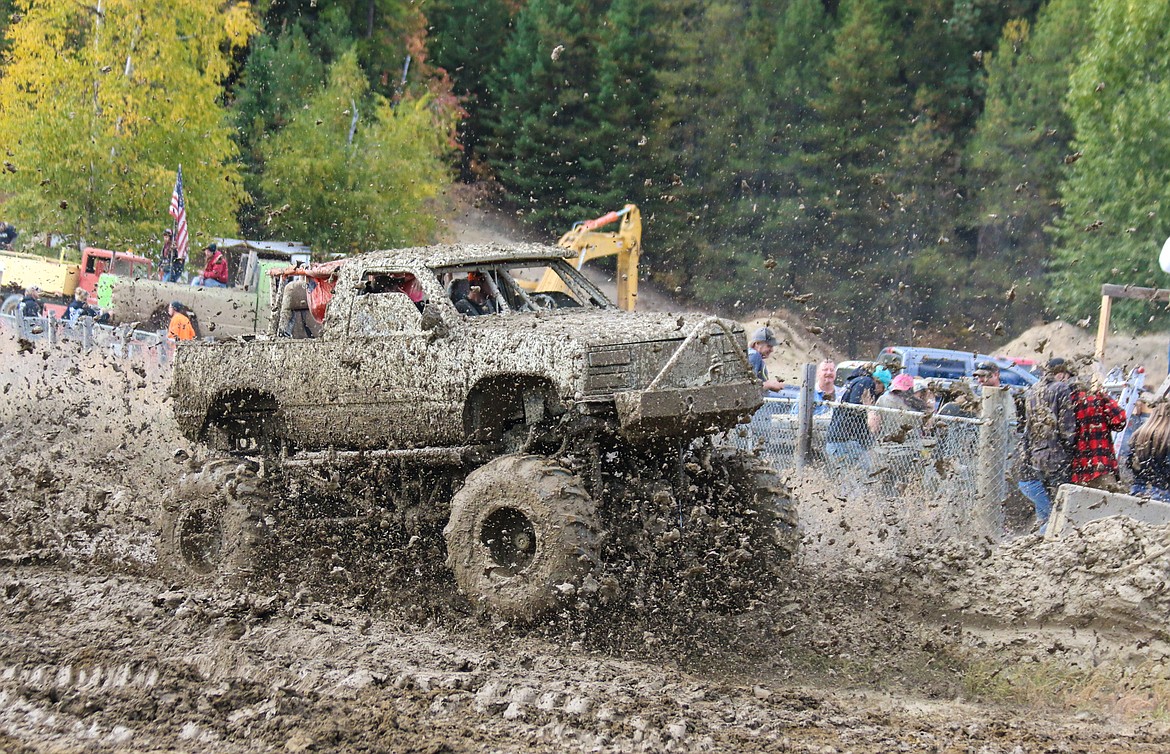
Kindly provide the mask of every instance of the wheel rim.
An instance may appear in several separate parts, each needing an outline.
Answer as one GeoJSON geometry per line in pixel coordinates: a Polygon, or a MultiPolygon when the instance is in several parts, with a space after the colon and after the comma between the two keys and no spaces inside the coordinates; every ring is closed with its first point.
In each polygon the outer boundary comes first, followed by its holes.
{"type": "Polygon", "coordinates": [[[509,573],[515,573],[527,567],[535,557],[537,546],[537,539],[534,524],[524,513],[514,508],[497,508],[485,519],[481,528],[480,539],[495,566],[509,573]]]}
{"type": "Polygon", "coordinates": [[[201,573],[213,571],[222,547],[222,527],[220,517],[205,509],[196,509],[189,512],[181,522],[179,530],[179,551],[185,563],[201,573]]]}

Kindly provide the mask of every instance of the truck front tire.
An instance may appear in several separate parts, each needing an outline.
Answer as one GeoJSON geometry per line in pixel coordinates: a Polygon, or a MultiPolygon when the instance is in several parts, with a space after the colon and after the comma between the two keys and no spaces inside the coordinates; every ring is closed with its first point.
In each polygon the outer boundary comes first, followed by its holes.
{"type": "Polygon", "coordinates": [[[524,623],[534,621],[575,594],[598,563],[600,535],[596,517],[596,507],[579,478],[558,463],[537,455],[508,455],[497,458],[471,473],[462,489],[453,497],[450,518],[444,530],[448,553],[447,562],[461,590],[477,605],[498,618],[524,623]]]}

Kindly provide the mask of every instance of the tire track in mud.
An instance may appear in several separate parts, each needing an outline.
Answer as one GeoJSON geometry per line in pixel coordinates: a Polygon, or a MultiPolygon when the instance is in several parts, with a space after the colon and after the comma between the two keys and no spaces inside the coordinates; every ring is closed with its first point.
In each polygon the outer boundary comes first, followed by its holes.
{"type": "Polygon", "coordinates": [[[5,597],[0,615],[0,731],[38,749],[236,751],[420,751],[647,752],[670,751],[924,751],[953,750],[1162,751],[1167,741],[1155,732],[1032,720],[1008,711],[845,691],[835,693],[780,686],[749,676],[684,672],[643,661],[564,652],[540,639],[499,635],[475,625],[428,628],[291,595],[273,596],[174,590],[147,579],[78,574],[45,567],[23,567],[1,584],[5,597]]]}

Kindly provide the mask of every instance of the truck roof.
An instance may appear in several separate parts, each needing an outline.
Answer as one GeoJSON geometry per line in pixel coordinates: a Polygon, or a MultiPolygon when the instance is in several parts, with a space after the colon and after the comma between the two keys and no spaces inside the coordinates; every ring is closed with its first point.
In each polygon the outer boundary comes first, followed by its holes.
{"type": "Polygon", "coordinates": [[[382,263],[406,266],[420,266],[433,268],[482,263],[520,261],[565,257],[565,250],[554,246],[542,244],[471,244],[449,245],[445,244],[392,250],[376,251],[349,258],[345,262],[361,260],[361,264],[382,263]]]}

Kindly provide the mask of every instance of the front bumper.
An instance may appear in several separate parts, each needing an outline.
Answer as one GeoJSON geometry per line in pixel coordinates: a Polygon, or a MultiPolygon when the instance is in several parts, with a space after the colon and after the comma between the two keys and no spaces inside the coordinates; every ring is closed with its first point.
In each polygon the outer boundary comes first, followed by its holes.
{"type": "Polygon", "coordinates": [[[699,436],[729,429],[740,423],[746,422],[763,403],[760,387],[756,382],[744,382],[685,388],[660,389],[619,392],[614,397],[622,435],[631,440],[663,436],[699,436]]]}

